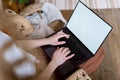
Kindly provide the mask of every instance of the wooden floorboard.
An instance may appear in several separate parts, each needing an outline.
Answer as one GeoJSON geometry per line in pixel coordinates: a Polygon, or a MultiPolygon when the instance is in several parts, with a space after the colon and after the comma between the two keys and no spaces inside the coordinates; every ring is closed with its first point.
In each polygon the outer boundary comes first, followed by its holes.
{"type": "Polygon", "coordinates": [[[92,79],[95,80],[120,80],[120,68],[119,70],[120,64],[120,18],[119,13],[120,15],[120,9],[107,9],[105,10],[96,10],[94,11],[98,14],[110,24],[112,25],[113,29],[112,31],[106,40],[103,45],[105,52],[105,56],[103,62],[99,68],[98,68],[96,72],[91,75],[92,79]]]}
{"type": "MultiPolygon", "coordinates": [[[[95,14],[97,14],[111,25],[113,28],[112,32],[110,34],[105,41],[103,45],[105,53],[105,56],[103,61],[99,68],[98,67],[97,71],[92,74],[91,77],[94,80],[120,80],[120,68],[119,70],[120,64],[120,15],[119,17],[120,13],[120,9],[96,9],[93,11],[97,13],[95,14]]],[[[66,14],[65,15],[64,17],[68,20],[72,11],[67,11],[67,14],[66,11],[62,11],[62,13],[66,14]]]]}

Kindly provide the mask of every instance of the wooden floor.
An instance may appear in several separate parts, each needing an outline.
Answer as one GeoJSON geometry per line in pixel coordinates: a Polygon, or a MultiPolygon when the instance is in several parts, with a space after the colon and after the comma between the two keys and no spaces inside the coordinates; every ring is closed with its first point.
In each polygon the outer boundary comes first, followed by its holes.
{"type": "MultiPolygon", "coordinates": [[[[103,45],[105,52],[105,56],[103,61],[99,68],[98,68],[96,72],[95,72],[91,75],[90,75],[92,79],[93,80],[120,80],[120,68],[119,70],[120,66],[120,15],[119,17],[120,13],[120,9],[100,9],[102,10],[98,9],[100,10],[94,10],[97,14],[110,24],[113,28],[112,32],[110,34],[105,41],[103,45]]],[[[71,12],[70,10],[67,14],[66,11],[64,11],[62,12],[66,15],[64,17],[68,19],[69,19],[69,14],[71,14],[71,12]]]]}
{"type": "Polygon", "coordinates": [[[120,9],[109,9],[105,10],[96,10],[94,11],[98,14],[111,25],[112,25],[113,29],[112,31],[106,40],[103,45],[105,52],[105,56],[103,62],[99,68],[98,68],[96,72],[91,75],[91,78],[94,80],[120,80],[120,18],[119,13],[120,15],[120,9]]]}

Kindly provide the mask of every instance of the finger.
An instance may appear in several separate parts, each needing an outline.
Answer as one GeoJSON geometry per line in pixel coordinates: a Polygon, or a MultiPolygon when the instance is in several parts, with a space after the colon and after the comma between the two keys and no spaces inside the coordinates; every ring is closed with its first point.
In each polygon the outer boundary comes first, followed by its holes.
{"type": "Polygon", "coordinates": [[[64,47],[62,47],[58,49],[61,51],[63,51],[64,47]]]}
{"type": "Polygon", "coordinates": [[[58,34],[58,38],[63,38],[61,37],[69,38],[70,35],[66,34],[58,34]]]}
{"type": "Polygon", "coordinates": [[[59,50],[61,48],[57,47],[56,50],[59,50]]]}
{"type": "Polygon", "coordinates": [[[56,47],[58,48],[54,51],[60,52],[58,51],[62,51],[62,48],[56,47]]]}
{"type": "Polygon", "coordinates": [[[60,31],[59,33],[58,31],[59,38],[64,37],[69,38],[70,35],[67,34],[62,31],[60,31]]]}
{"type": "Polygon", "coordinates": [[[67,56],[65,60],[67,60],[73,57],[75,54],[71,54],[73,55],[67,56]]]}
{"type": "Polygon", "coordinates": [[[64,56],[68,56],[66,55],[70,54],[71,51],[69,50],[65,52],[64,56]]]}
{"type": "Polygon", "coordinates": [[[63,31],[59,31],[57,34],[57,35],[61,35],[64,34],[63,31]]]}
{"type": "Polygon", "coordinates": [[[60,33],[64,33],[62,29],[61,31],[57,32],[60,33]]]}
{"type": "Polygon", "coordinates": [[[68,48],[64,48],[63,51],[64,54],[66,52],[70,49],[68,48]]]}
{"type": "Polygon", "coordinates": [[[63,34],[67,34],[62,31],[61,31],[58,33],[62,35],[62,34],[65,35],[63,34]]]}
{"type": "Polygon", "coordinates": [[[57,43],[57,45],[61,45],[67,43],[65,41],[61,41],[57,43]]]}
{"type": "Polygon", "coordinates": [[[65,35],[69,35],[65,33],[64,33],[62,29],[61,31],[57,32],[62,35],[62,34],[65,35]]]}

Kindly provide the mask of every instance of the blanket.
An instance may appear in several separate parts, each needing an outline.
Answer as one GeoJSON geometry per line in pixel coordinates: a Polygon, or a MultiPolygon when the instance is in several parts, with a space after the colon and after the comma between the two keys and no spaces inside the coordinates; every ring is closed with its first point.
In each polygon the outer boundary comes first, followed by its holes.
{"type": "Polygon", "coordinates": [[[42,8],[41,12],[37,13],[39,12],[36,12],[31,15],[28,15],[24,17],[28,20],[29,20],[32,25],[34,29],[33,33],[27,38],[31,38],[34,39],[43,38],[47,36],[50,35],[55,32],[53,29],[50,29],[52,28],[47,25],[49,24],[56,20],[61,20],[65,25],[66,23],[66,21],[63,17],[59,9],[56,8],[53,4],[49,3],[44,3],[42,7],[42,8]]]}

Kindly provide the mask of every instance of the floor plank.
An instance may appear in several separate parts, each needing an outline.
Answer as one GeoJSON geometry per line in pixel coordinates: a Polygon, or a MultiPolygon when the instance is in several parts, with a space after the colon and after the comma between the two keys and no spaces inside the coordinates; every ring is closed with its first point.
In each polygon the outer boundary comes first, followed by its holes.
{"type": "Polygon", "coordinates": [[[120,80],[120,75],[119,77],[120,73],[119,67],[120,65],[120,48],[119,50],[120,46],[120,21],[119,23],[120,19],[120,15],[119,17],[120,11],[120,9],[109,9],[105,10],[98,10],[100,11],[95,10],[95,12],[101,16],[103,18],[110,24],[112,25],[113,29],[111,33],[107,39],[104,43],[105,57],[102,64],[101,65],[95,73],[91,75],[92,79],[95,80],[120,80]]]}
{"type": "MultiPolygon", "coordinates": [[[[92,74],[91,77],[94,80],[120,80],[120,68],[119,70],[120,64],[120,18],[119,13],[120,15],[120,9],[96,9],[93,11],[97,13],[95,14],[97,14],[111,25],[113,28],[112,32],[110,34],[105,41],[103,45],[105,53],[105,56],[103,61],[99,68],[98,67],[97,71],[92,74]]],[[[65,14],[64,18],[65,17],[68,21],[69,19],[69,18],[72,12],[73,11],[69,10],[66,12],[67,11],[63,11],[61,12],[65,14]]]]}

